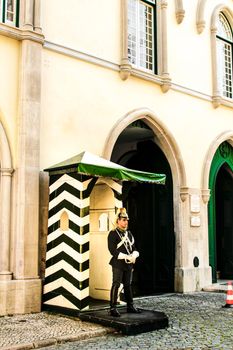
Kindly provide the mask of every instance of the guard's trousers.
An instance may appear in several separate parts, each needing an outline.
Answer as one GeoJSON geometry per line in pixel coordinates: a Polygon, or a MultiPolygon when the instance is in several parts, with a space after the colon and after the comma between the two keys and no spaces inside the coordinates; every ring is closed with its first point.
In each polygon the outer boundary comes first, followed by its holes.
{"type": "Polygon", "coordinates": [[[133,295],[131,286],[132,278],[132,269],[131,269],[124,271],[114,267],[112,269],[113,280],[111,289],[110,300],[110,306],[111,308],[115,308],[117,304],[118,294],[119,288],[121,283],[123,284],[125,300],[126,300],[128,306],[133,304],[133,295]]]}

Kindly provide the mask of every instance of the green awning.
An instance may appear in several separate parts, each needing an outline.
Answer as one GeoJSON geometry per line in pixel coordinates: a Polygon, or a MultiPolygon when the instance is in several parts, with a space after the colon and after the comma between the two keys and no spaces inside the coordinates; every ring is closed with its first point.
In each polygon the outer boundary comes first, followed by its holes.
{"type": "Polygon", "coordinates": [[[80,174],[93,176],[96,177],[108,177],[116,180],[127,181],[147,182],[148,183],[165,184],[166,176],[167,175],[140,171],[131,169],[130,169],[95,155],[88,152],[83,152],[78,155],[44,170],[52,174],[59,173],[66,173],[70,171],[76,171],[80,174]]]}

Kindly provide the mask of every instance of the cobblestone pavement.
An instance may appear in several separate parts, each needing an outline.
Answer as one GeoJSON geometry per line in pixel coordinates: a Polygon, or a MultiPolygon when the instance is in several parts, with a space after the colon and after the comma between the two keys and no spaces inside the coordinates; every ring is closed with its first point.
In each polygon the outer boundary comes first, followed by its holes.
{"type": "Polygon", "coordinates": [[[174,349],[191,350],[210,349],[214,350],[219,349],[233,349],[233,309],[221,308],[225,305],[226,297],[224,293],[209,293],[202,292],[193,294],[176,294],[152,297],[135,301],[135,305],[147,309],[152,309],[165,312],[169,319],[169,328],[146,333],[144,333],[134,336],[125,336],[118,333],[110,334],[101,337],[85,340],[81,342],[67,343],[47,348],[47,350],[57,350],[86,349],[90,350],[97,349],[107,350],[120,349],[135,350],[142,349],[159,350],[174,349]]]}
{"type": "Polygon", "coordinates": [[[146,333],[144,333],[134,336],[126,336],[104,327],[86,322],[82,322],[78,319],[55,315],[43,312],[36,314],[0,317],[0,349],[19,349],[21,350],[26,349],[41,348],[41,350],[69,350],[73,349],[90,350],[96,349],[109,350],[117,349],[136,350],[143,349],[160,350],[172,349],[175,350],[208,350],[206,349],[218,350],[222,349],[233,350],[233,309],[221,308],[225,305],[226,297],[225,293],[200,292],[189,294],[168,294],[140,299],[135,300],[135,305],[143,308],[165,312],[169,319],[169,328],[146,333]]]}
{"type": "Polygon", "coordinates": [[[57,315],[45,312],[31,314],[0,317],[0,350],[19,350],[39,348],[67,341],[82,340],[84,339],[102,335],[113,331],[112,329],[103,327],[99,325],[87,322],[83,322],[77,318],[73,318],[60,315],[57,315]]]}

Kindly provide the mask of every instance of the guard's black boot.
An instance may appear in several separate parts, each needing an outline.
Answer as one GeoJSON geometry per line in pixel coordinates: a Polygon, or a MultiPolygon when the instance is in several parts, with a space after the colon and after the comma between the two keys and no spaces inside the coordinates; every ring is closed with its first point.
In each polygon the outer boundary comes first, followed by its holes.
{"type": "Polygon", "coordinates": [[[110,307],[110,315],[114,317],[120,317],[121,315],[117,309],[116,307],[112,307],[111,309],[110,307]]]}
{"type": "Polygon", "coordinates": [[[118,286],[114,285],[113,285],[111,289],[110,298],[110,315],[114,317],[120,317],[120,314],[116,307],[117,303],[118,293],[118,286]]]}
{"type": "Polygon", "coordinates": [[[135,307],[134,308],[133,301],[133,295],[131,285],[127,286],[124,286],[124,291],[125,297],[127,304],[127,313],[141,313],[141,311],[135,307]]]}
{"type": "Polygon", "coordinates": [[[138,313],[136,314],[141,313],[141,310],[137,308],[132,304],[128,304],[127,307],[127,313],[138,313]]]}

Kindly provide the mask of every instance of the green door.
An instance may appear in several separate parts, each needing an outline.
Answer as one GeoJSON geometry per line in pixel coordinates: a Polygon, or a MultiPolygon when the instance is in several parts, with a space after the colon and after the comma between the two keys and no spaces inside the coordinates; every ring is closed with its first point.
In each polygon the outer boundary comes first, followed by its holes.
{"type": "Polygon", "coordinates": [[[123,200],[129,214],[129,227],[135,237],[137,249],[140,251],[140,256],[135,267],[133,282],[133,286],[135,295],[145,295],[162,292],[174,291],[174,252],[175,248],[174,237],[173,210],[173,200],[172,177],[169,165],[164,155],[158,146],[151,141],[138,143],[137,151],[133,153],[125,165],[131,168],[139,170],[161,173],[165,173],[167,177],[165,186],[161,185],[133,183],[125,183],[123,187],[123,200]]]}
{"type": "Polygon", "coordinates": [[[233,172],[226,163],[220,169],[217,176],[216,185],[216,243],[217,241],[216,247],[217,257],[216,261],[218,274],[221,279],[233,279],[233,172]]]}
{"type": "Polygon", "coordinates": [[[211,191],[211,195],[209,205],[209,253],[210,265],[212,268],[212,281],[217,282],[217,271],[220,278],[226,279],[233,278],[233,149],[229,143],[225,142],[220,145],[214,156],[211,166],[209,185],[211,191]]]}

